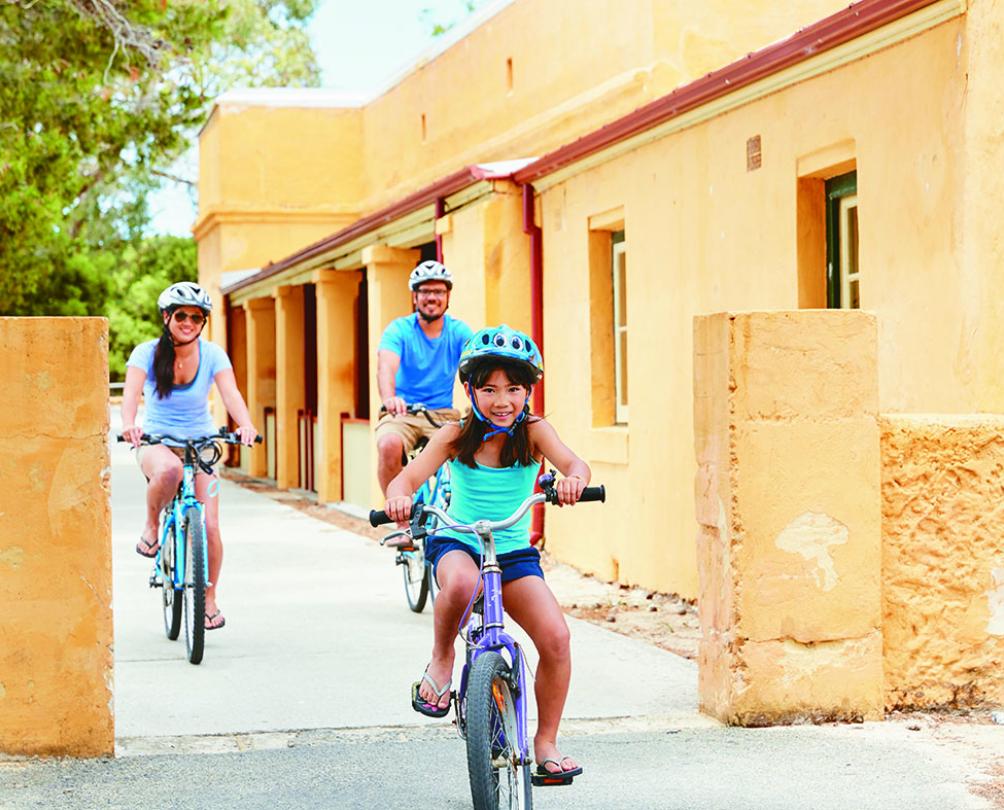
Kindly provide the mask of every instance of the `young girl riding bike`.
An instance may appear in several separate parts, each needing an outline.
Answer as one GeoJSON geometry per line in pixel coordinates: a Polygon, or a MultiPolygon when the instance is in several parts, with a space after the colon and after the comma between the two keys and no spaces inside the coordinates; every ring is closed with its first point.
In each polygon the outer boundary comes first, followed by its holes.
{"type": "MultiPolygon", "coordinates": [[[[561,441],[551,424],[530,414],[529,402],[532,386],[543,377],[542,358],[535,344],[526,335],[503,325],[478,331],[464,344],[458,374],[471,400],[471,412],[458,424],[448,424],[435,433],[424,451],[388,485],[385,513],[397,522],[409,519],[414,491],[445,462],[450,462],[452,497],[448,513],[458,523],[470,523],[478,519],[497,520],[507,517],[532,492],[542,456],[565,476],[556,486],[560,506],[576,504],[590,478],[590,468],[561,441]]],[[[556,738],[570,679],[569,632],[561,609],[543,578],[539,552],[529,544],[530,513],[517,524],[495,534],[505,610],[529,635],[539,654],[535,691],[539,722],[534,741],[534,757],[542,771],[572,777],[583,772],[575,760],[558,752],[556,738]]],[[[427,539],[426,556],[432,563],[440,590],[434,606],[434,647],[412,706],[422,714],[440,718],[449,712],[456,630],[478,584],[480,552],[475,538],[443,528],[427,539]]]]}

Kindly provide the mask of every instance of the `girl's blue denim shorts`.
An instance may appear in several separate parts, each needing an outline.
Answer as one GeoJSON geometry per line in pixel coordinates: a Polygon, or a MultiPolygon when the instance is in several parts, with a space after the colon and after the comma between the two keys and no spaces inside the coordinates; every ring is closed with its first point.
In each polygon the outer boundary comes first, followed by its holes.
{"type": "MultiPolygon", "coordinates": [[[[535,547],[529,547],[498,555],[497,559],[502,571],[501,578],[502,584],[528,576],[536,576],[543,579],[544,575],[540,565],[540,553],[535,547]]],[[[480,554],[473,547],[451,537],[434,535],[426,538],[425,553],[426,559],[432,563],[434,576],[438,567],[439,560],[448,552],[456,550],[466,552],[476,564],[480,563],[480,554]]]]}

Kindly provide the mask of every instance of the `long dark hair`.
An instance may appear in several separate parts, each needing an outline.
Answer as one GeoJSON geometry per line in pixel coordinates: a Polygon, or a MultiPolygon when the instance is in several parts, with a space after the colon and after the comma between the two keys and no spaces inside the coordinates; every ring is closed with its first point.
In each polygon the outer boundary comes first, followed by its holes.
{"type": "MultiPolygon", "coordinates": [[[[529,391],[535,381],[535,373],[523,362],[503,358],[489,357],[470,370],[468,380],[472,390],[482,387],[489,376],[496,370],[502,370],[510,383],[525,387],[529,391]]],[[[474,456],[482,445],[488,425],[476,417],[471,408],[462,422],[460,432],[451,445],[451,454],[462,463],[473,468],[477,466],[474,456]]],[[[522,466],[536,464],[537,460],[533,457],[527,424],[539,418],[530,415],[527,404],[527,415],[515,427],[512,434],[503,445],[500,455],[500,462],[503,467],[510,467],[518,463],[522,466]]]]}
{"type": "Polygon", "coordinates": [[[174,313],[172,308],[168,313],[168,321],[164,322],[162,334],[155,349],[153,366],[156,385],[156,391],[159,399],[163,399],[169,396],[174,387],[174,374],[175,352],[174,343],[169,331],[169,322],[174,313]]]}

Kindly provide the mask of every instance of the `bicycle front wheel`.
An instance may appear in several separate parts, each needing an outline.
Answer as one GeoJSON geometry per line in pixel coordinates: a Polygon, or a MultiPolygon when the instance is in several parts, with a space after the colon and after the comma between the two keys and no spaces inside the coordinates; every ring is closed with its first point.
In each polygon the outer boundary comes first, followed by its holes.
{"type": "Polygon", "coordinates": [[[184,517],[186,547],[184,601],[185,629],[188,660],[193,664],[200,664],[203,657],[205,628],[205,594],[207,582],[207,553],[204,526],[200,512],[195,506],[187,508],[184,517]]]}
{"type": "Polygon", "coordinates": [[[168,639],[174,641],[179,637],[182,617],[183,597],[182,591],[175,590],[174,584],[175,574],[175,568],[176,526],[172,524],[170,528],[162,537],[161,556],[162,604],[165,632],[168,639]]]}
{"type": "Polygon", "coordinates": [[[414,551],[401,551],[404,587],[407,601],[410,609],[414,612],[421,613],[424,609],[427,600],[429,588],[428,586],[427,567],[422,547],[417,547],[414,551]]]}
{"type": "Polygon", "coordinates": [[[523,762],[517,737],[516,698],[510,687],[510,667],[497,652],[487,652],[477,657],[472,667],[466,697],[466,735],[469,776],[474,810],[532,810],[532,799],[529,763],[523,762]]]}

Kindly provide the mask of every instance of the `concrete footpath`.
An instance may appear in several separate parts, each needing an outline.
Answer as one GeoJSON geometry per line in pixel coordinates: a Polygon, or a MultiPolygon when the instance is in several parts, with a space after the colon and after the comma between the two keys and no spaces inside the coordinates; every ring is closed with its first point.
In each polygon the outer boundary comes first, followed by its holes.
{"type": "MultiPolygon", "coordinates": [[[[426,663],[431,642],[431,611],[416,616],[407,609],[391,550],[226,481],[221,487],[225,563],[218,598],[228,626],[208,634],[204,663],[195,667],[185,661],[183,640],[169,642],[163,634],[159,592],[146,587],[150,564],[132,551],[142,523],[143,480],[127,448],[112,445],[117,758],[111,761],[0,761],[0,808],[246,807],[251,808],[469,808],[464,745],[448,722],[424,720],[410,709],[409,688],[426,663]]],[[[540,808],[888,808],[990,808],[994,740],[1004,735],[1000,727],[983,726],[953,737],[932,722],[912,731],[906,722],[751,730],[724,728],[696,711],[696,665],[648,644],[572,618],[574,672],[561,745],[583,761],[587,772],[571,788],[537,789],[534,802],[540,808]]]]}

